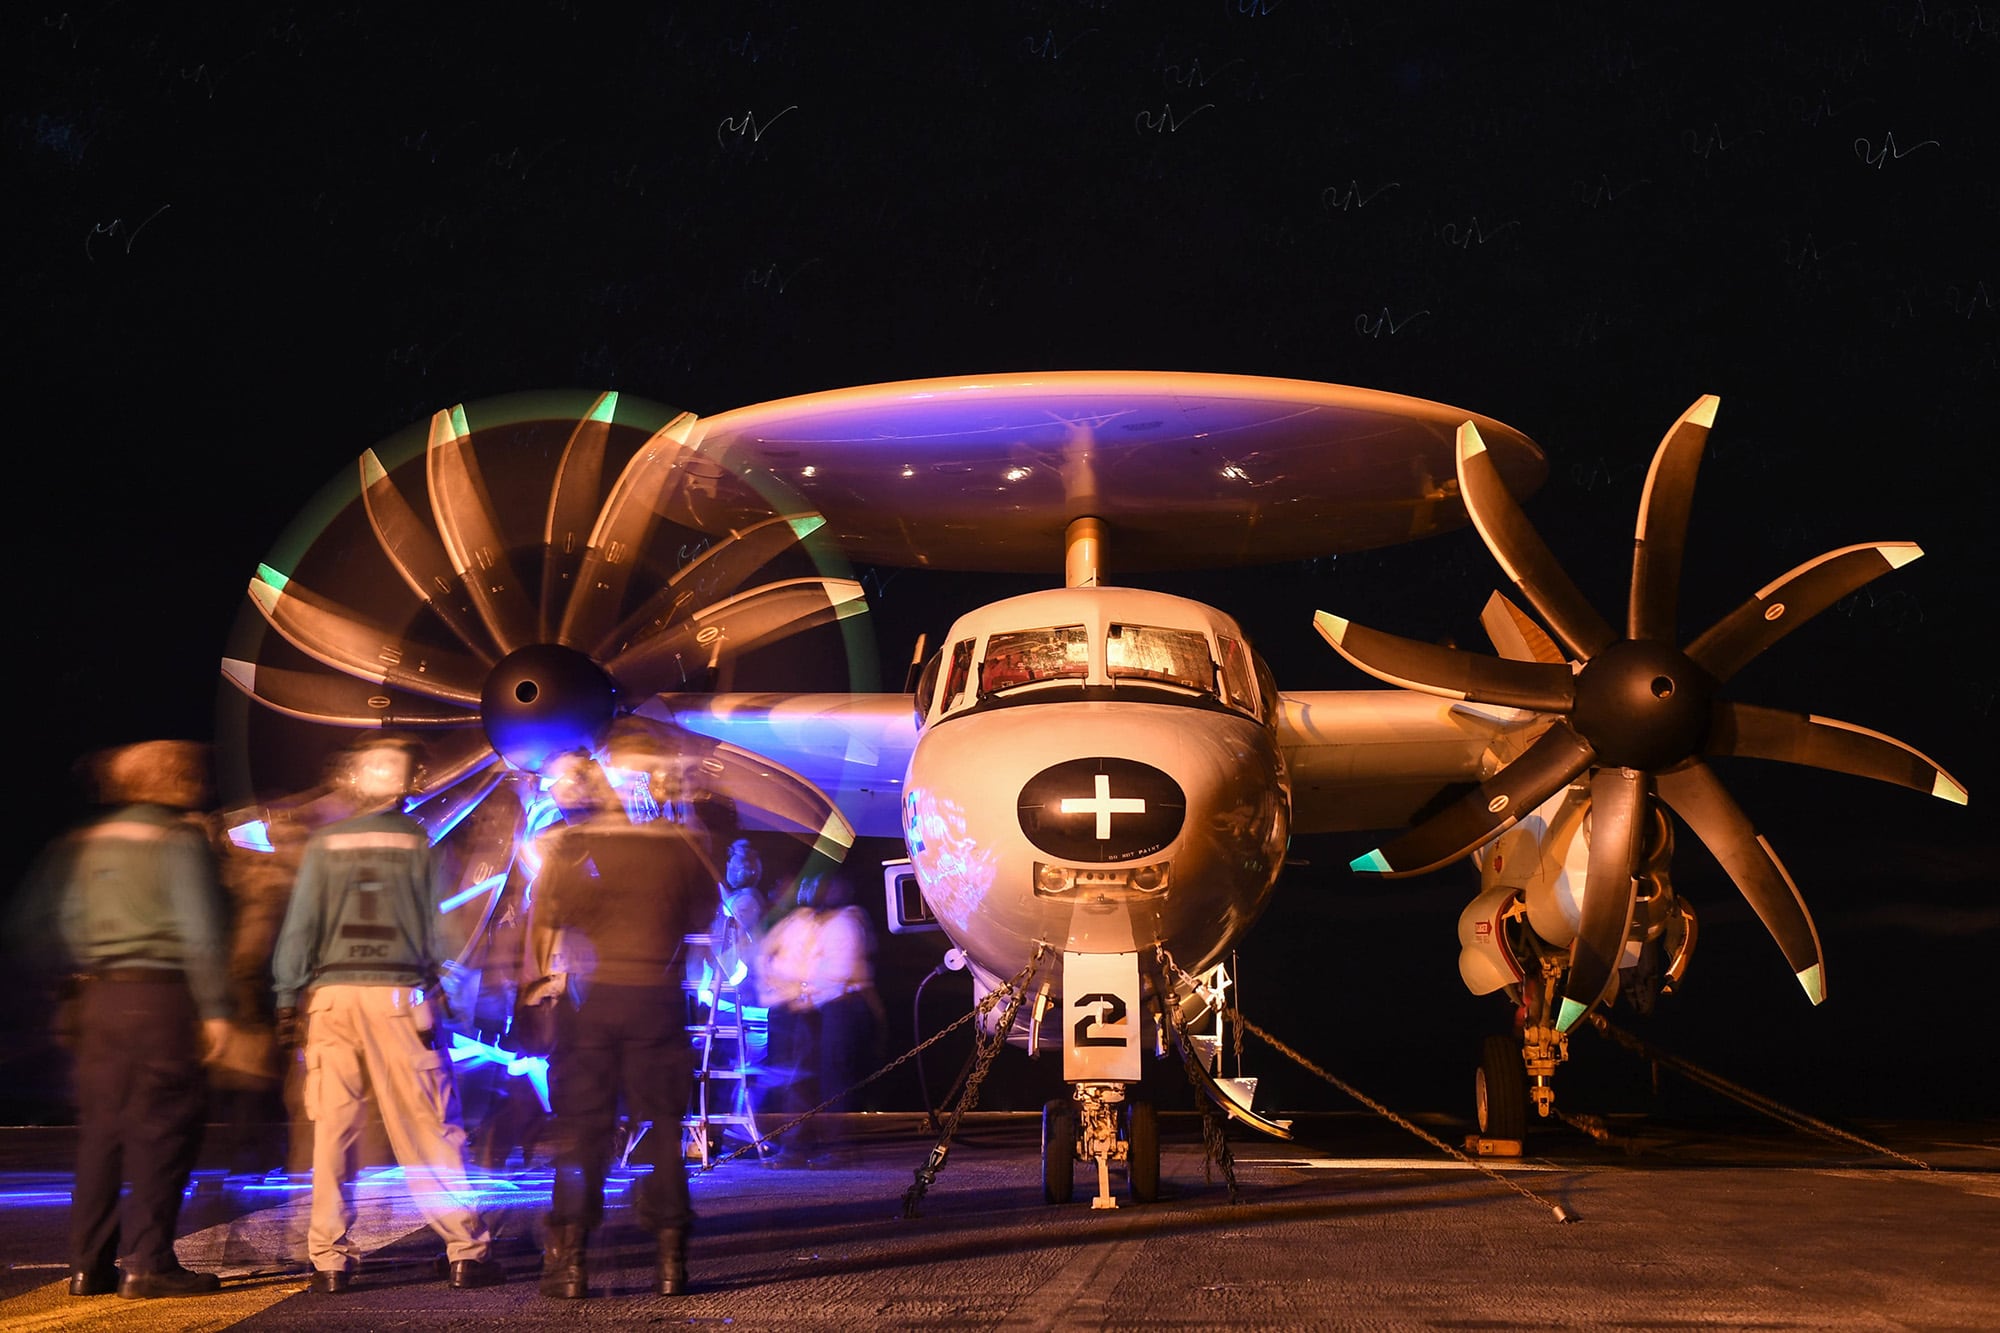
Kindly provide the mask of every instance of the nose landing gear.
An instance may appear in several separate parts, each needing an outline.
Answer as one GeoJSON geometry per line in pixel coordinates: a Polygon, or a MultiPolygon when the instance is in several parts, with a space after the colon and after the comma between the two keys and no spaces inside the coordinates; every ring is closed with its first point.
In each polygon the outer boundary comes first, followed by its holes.
{"type": "Polygon", "coordinates": [[[1098,1191],[1092,1202],[1092,1209],[1115,1209],[1120,1205],[1111,1187],[1111,1163],[1124,1163],[1127,1189],[1134,1203],[1156,1202],[1159,1182],[1159,1146],[1157,1112],[1152,1103],[1135,1097],[1128,1100],[1123,1083],[1090,1082],[1073,1085],[1073,1098],[1051,1099],[1043,1110],[1043,1172],[1045,1201],[1054,1204],[1068,1203],[1073,1198],[1075,1165],[1079,1160],[1096,1163],[1098,1191]]]}

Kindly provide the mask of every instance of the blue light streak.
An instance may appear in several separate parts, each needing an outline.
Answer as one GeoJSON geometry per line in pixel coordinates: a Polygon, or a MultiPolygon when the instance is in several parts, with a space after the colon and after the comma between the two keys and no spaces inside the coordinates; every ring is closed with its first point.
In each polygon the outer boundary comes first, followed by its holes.
{"type": "Polygon", "coordinates": [[[541,1056],[519,1056],[493,1045],[479,1041],[460,1032],[453,1032],[450,1056],[455,1065],[469,1062],[474,1067],[483,1063],[491,1063],[502,1067],[508,1076],[527,1076],[545,1113],[553,1113],[548,1088],[548,1060],[541,1056]]]}
{"type": "Polygon", "coordinates": [[[439,915],[447,914],[469,901],[485,893],[498,891],[507,879],[507,871],[502,871],[481,880],[438,904],[439,915]]]}

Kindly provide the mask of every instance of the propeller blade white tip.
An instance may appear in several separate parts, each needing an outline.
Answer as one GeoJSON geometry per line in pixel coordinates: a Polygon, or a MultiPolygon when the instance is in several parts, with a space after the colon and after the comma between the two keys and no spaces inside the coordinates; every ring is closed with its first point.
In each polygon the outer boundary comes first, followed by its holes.
{"type": "Polygon", "coordinates": [[[256,667],[254,663],[232,658],[224,658],[221,665],[223,674],[246,693],[254,693],[256,667]]]}
{"type": "Polygon", "coordinates": [[[1358,873],[1375,874],[1388,874],[1393,869],[1378,848],[1350,861],[1350,869],[1358,873]]]}
{"type": "Polygon", "coordinates": [[[1320,610],[1314,614],[1314,624],[1319,633],[1331,643],[1338,645],[1342,643],[1350,622],[1345,619],[1320,610]]]}
{"type": "Polygon", "coordinates": [[[1557,1032],[1566,1034],[1587,1011],[1588,1006],[1581,1004],[1569,997],[1564,997],[1556,1024],[1557,1032]]]}
{"type": "Polygon", "coordinates": [[[1486,451],[1486,447],[1476,425],[1468,419],[1457,428],[1456,439],[1459,455],[1462,459],[1474,457],[1486,451]]]}
{"type": "Polygon", "coordinates": [[[1815,964],[1795,974],[1798,980],[1812,1004],[1816,1006],[1822,1003],[1826,997],[1823,964],[1815,964]]]}
{"type": "Polygon", "coordinates": [[[281,589],[262,579],[251,579],[246,587],[250,597],[267,617],[274,615],[277,606],[282,597],[281,589]]]}
{"type": "Polygon", "coordinates": [[[364,488],[371,488],[387,477],[387,472],[372,448],[363,451],[360,461],[364,488]]]}
{"type": "Polygon", "coordinates": [[[1719,405],[1719,398],[1714,395],[1703,395],[1689,410],[1686,417],[1688,421],[1704,428],[1712,428],[1719,405]]]}
{"type": "Polygon", "coordinates": [[[1900,568],[1922,557],[1923,549],[1914,543],[1892,543],[1877,548],[1893,570],[1900,568]]]}
{"type": "Polygon", "coordinates": [[[1936,776],[1932,794],[1936,797],[1963,806],[1968,804],[1969,796],[1968,790],[1946,774],[1941,771],[1936,776]]]}

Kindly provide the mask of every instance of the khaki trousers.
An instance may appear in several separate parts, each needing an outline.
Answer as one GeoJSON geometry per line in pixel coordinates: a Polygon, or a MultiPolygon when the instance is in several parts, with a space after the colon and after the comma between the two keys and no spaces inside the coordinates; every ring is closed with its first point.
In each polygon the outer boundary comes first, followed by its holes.
{"type": "Polygon", "coordinates": [[[492,1238],[474,1208],[465,1165],[466,1134],[459,1124],[449,1056],[431,1046],[438,1030],[430,1002],[411,1002],[419,993],[405,986],[321,985],[309,993],[304,1110],[315,1125],[312,1201],[308,1231],[308,1255],[315,1270],[352,1270],[361,1257],[349,1234],[356,1215],[354,1184],[368,1088],[373,1088],[390,1144],[416,1206],[431,1228],[446,1242],[449,1261],[487,1258],[492,1238]]]}

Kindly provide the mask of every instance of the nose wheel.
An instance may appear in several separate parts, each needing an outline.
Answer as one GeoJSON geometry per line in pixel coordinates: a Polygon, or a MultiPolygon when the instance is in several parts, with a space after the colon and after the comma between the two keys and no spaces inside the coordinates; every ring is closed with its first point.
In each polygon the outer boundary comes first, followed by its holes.
{"type": "Polygon", "coordinates": [[[1475,1076],[1475,1099],[1476,1121],[1480,1137],[1491,1140],[1520,1142],[1525,1136],[1528,1098],[1524,1065],[1520,1046],[1505,1035],[1493,1034],[1484,1039],[1475,1076]]]}
{"type": "Polygon", "coordinates": [[[1042,1131],[1042,1165],[1045,1203],[1066,1205],[1073,1199],[1075,1166],[1078,1149],[1076,1104],[1066,1096],[1049,1100],[1043,1108],[1042,1131]]]}

